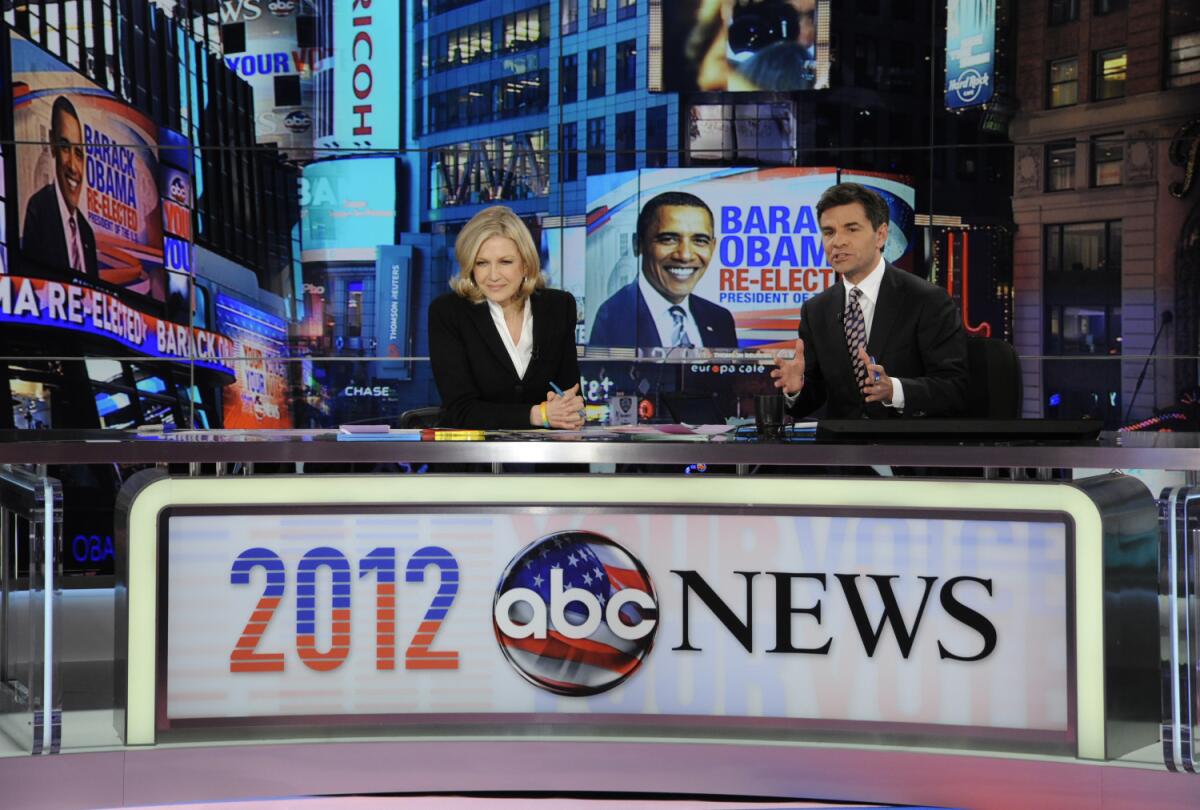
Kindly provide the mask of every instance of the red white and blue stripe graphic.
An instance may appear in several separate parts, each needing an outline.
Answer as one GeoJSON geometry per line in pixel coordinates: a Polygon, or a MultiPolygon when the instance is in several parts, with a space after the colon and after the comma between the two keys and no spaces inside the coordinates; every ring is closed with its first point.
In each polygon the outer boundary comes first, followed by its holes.
{"type": "Polygon", "coordinates": [[[339,550],[327,546],[312,549],[305,554],[299,563],[296,574],[297,589],[296,608],[296,645],[300,659],[312,670],[325,671],[336,669],[345,661],[350,649],[351,571],[349,562],[339,550]],[[321,652],[317,647],[317,607],[316,603],[317,571],[323,567],[330,569],[332,580],[332,637],[329,649],[321,652]]]}
{"type": "Polygon", "coordinates": [[[256,650],[271,619],[285,593],[286,573],[284,563],[274,551],[259,547],[245,549],[233,563],[230,574],[230,582],[234,585],[246,585],[250,583],[251,572],[256,568],[264,568],[266,576],[266,586],[242,633],[230,655],[230,672],[280,672],[285,668],[283,653],[261,653],[256,650]]]}
{"type": "Polygon", "coordinates": [[[406,653],[405,669],[458,669],[458,651],[439,651],[430,649],[434,639],[444,620],[458,592],[459,584],[459,570],[457,561],[448,550],[435,546],[426,546],[416,551],[406,564],[406,582],[424,582],[427,568],[432,566],[438,569],[440,581],[438,590],[427,609],[406,653]]]}

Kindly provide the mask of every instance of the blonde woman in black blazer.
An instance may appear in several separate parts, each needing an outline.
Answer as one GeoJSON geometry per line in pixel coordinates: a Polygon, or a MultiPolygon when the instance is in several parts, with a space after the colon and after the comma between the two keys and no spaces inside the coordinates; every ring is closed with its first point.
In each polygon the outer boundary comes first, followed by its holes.
{"type": "Polygon", "coordinates": [[[457,236],[455,251],[461,272],[451,281],[452,291],[435,299],[429,307],[429,340],[432,371],[442,400],[442,426],[478,429],[517,429],[535,427],[574,429],[583,425],[584,403],[579,394],[580,376],[575,349],[576,303],[568,292],[546,288],[537,250],[525,224],[507,207],[493,205],[474,216],[457,236]],[[556,394],[551,383],[557,384],[564,394],[556,394]]]}

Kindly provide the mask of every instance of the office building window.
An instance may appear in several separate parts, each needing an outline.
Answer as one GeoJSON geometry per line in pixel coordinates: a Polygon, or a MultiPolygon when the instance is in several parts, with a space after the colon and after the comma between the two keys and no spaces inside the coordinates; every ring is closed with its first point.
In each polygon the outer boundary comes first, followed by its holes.
{"type": "Polygon", "coordinates": [[[605,121],[603,117],[587,119],[587,174],[591,176],[604,174],[606,170],[605,121]]]}
{"type": "Polygon", "coordinates": [[[432,151],[429,166],[430,208],[441,208],[506,200],[523,200],[548,195],[553,168],[549,163],[548,130],[541,129],[528,132],[445,146],[432,151]]]}
{"type": "Polygon", "coordinates": [[[1054,60],[1049,63],[1049,70],[1048,107],[1053,108],[1075,105],[1078,101],[1078,59],[1073,57],[1058,60],[1054,60]]]}
{"type": "Polygon", "coordinates": [[[1076,146],[1074,141],[1065,141],[1046,145],[1046,177],[1045,188],[1047,192],[1070,190],[1074,188],[1075,180],[1075,164],[1076,146]]]}
{"type": "Polygon", "coordinates": [[[561,35],[565,36],[577,33],[579,29],[579,0],[560,0],[560,29],[561,35]]]}
{"type": "Polygon", "coordinates": [[[493,54],[493,44],[492,39],[493,27],[491,21],[458,28],[430,38],[428,44],[430,53],[427,59],[423,58],[423,62],[428,62],[433,73],[492,58],[493,54]]]}
{"type": "Polygon", "coordinates": [[[577,122],[571,122],[560,125],[559,148],[559,179],[564,182],[578,180],[578,145],[577,122]]]}
{"type": "Polygon", "coordinates": [[[541,45],[549,41],[549,6],[547,5],[507,15],[503,19],[503,47],[505,52],[514,52],[541,45]]]}
{"type": "Polygon", "coordinates": [[[1119,306],[1057,304],[1048,307],[1048,318],[1047,353],[1053,355],[1116,355],[1120,353],[1121,310],[1119,306]]]}
{"type": "Polygon", "coordinates": [[[631,111],[616,114],[616,143],[615,170],[619,172],[631,170],[636,168],[636,112],[631,111]]]}
{"type": "Polygon", "coordinates": [[[637,11],[637,0],[618,0],[617,13],[617,19],[618,21],[636,17],[637,11]]]}
{"type": "Polygon", "coordinates": [[[1118,220],[1046,226],[1045,237],[1047,326],[1046,349],[1049,355],[1121,354],[1120,310],[1121,304],[1120,277],[1122,241],[1122,223],[1118,220]]]}
{"type": "Polygon", "coordinates": [[[1095,15],[1100,16],[1114,12],[1127,9],[1128,4],[1128,0],[1094,0],[1094,11],[1095,15]]]}
{"type": "Polygon", "coordinates": [[[493,120],[542,112],[548,107],[549,73],[545,69],[498,80],[460,87],[430,95],[427,99],[426,133],[434,133],[454,128],[493,120]]]}
{"type": "Polygon", "coordinates": [[[1124,143],[1122,134],[1118,133],[1093,137],[1091,144],[1091,186],[1098,187],[1120,185],[1122,181],[1123,148],[1124,143]]]}
{"type": "Polygon", "coordinates": [[[560,103],[564,104],[578,101],[578,60],[576,54],[560,56],[559,74],[560,96],[560,103]]]}
{"type": "MultiPolygon", "coordinates": [[[[1200,83],[1200,28],[1194,31],[1174,34],[1169,33],[1167,50],[1166,83],[1168,87],[1180,87],[1200,83]]],[[[1200,24],[1200,11],[1193,13],[1193,24],[1200,24]]]]}
{"type": "Polygon", "coordinates": [[[1119,277],[1121,262],[1122,224],[1120,220],[1046,226],[1046,255],[1045,268],[1048,275],[1061,273],[1106,274],[1115,274],[1119,277]]]}
{"type": "Polygon", "coordinates": [[[1125,93],[1125,86],[1127,63],[1126,49],[1122,47],[1098,52],[1095,55],[1093,85],[1093,100],[1103,100],[1123,97],[1125,93]]]}
{"type": "Polygon", "coordinates": [[[636,39],[618,43],[616,54],[616,92],[622,92],[634,90],[636,85],[636,72],[637,58],[636,39]]]}
{"type": "Polygon", "coordinates": [[[646,153],[645,164],[647,168],[660,168],[668,166],[667,155],[667,106],[659,106],[651,108],[646,111],[646,153]]]}
{"type": "Polygon", "coordinates": [[[1050,25],[1057,25],[1078,20],[1079,16],[1079,0],[1050,0],[1049,5],[1049,10],[1048,21],[1050,25]]]}
{"type": "Polygon", "coordinates": [[[587,60],[587,98],[591,99],[604,96],[606,92],[606,51],[604,47],[589,49],[587,60]]]}
{"type": "Polygon", "coordinates": [[[588,0],[588,28],[590,29],[602,26],[606,24],[607,10],[607,0],[588,0]]]}

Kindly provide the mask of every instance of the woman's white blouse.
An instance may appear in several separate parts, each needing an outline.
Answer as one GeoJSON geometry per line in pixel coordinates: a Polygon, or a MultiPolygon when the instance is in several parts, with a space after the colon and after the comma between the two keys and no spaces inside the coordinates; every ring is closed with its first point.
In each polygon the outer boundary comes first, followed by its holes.
{"type": "Polygon", "coordinates": [[[519,377],[523,379],[532,356],[533,344],[533,322],[530,299],[526,298],[524,302],[523,319],[519,341],[514,345],[505,321],[503,310],[501,306],[489,300],[487,303],[494,323],[500,335],[503,344],[511,359],[519,377]]]}

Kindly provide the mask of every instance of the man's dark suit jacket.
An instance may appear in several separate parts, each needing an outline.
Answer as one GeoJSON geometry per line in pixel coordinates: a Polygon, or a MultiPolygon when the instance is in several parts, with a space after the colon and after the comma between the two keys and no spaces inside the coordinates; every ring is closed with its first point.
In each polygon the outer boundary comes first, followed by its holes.
{"type": "MultiPolygon", "coordinates": [[[[54,184],[50,183],[34,194],[27,203],[21,242],[23,254],[30,259],[58,270],[70,272],[69,251],[54,184]]],[[[98,277],[97,251],[94,233],[89,223],[77,212],[75,217],[79,230],[83,249],[86,274],[98,277]]]]}
{"type": "Polygon", "coordinates": [[[890,377],[902,379],[905,402],[903,412],[876,402],[867,404],[855,378],[844,333],[845,285],[840,281],[803,304],[798,336],[804,341],[805,384],[791,412],[798,417],[807,415],[824,404],[827,418],[922,416],[960,416],[966,413],[967,364],[965,336],[958,311],[944,290],[887,263],[875,308],[867,349],[890,377]]]}
{"type": "MultiPolygon", "coordinates": [[[[636,280],[617,291],[601,305],[591,329],[588,345],[599,347],[624,347],[635,345],[639,348],[662,347],[662,343],[652,314],[636,280]],[[631,335],[630,328],[635,327],[637,331],[631,335]]],[[[698,327],[703,346],[710,348],[736,348],[738,344],[733,316],[728,310],[692,293],[689,298],[689,308],[698,327]]]]}
{"type": "Polygon", "coordinates": [[[437,297],[429,307],[429,348],[433,375],[442,400],[442,426],[478,429],[530,428],[530,407],[545,400],[552,380],[565,390],[581,382],[575,346],[576,304],[571,293],[543,288],[530,297],[533,322],[533,354],[523,379],[519,377],[498,332],[486,301],[475,304],[453,292],[437,297]]]}

